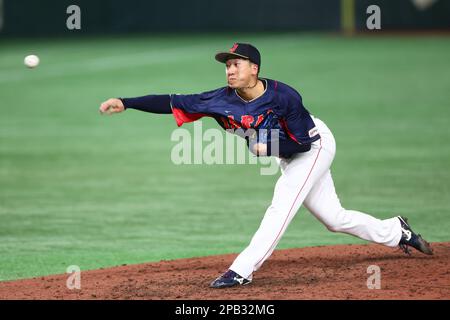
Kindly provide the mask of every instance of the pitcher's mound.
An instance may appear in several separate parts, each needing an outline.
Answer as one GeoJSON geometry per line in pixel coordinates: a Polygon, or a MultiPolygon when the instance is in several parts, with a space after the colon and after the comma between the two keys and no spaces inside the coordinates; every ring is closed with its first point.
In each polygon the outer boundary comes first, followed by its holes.
{"type": "Polygon", "coordinates": [[[226,270],[236,256],[234,254],[133,265],[81,272],[81,289],[68,290],[66,286],[68,274],[56,275],[16,281],[0,282],[0,299],[203,299],[237,300],[242,299],[425,299],[450,299],[450,243],[432,243],[435,255],[427,256],[415,251],[409,256],[396,249],[392,249],[377,245],[349,245],[327,246],[282,250],[277,250],[255,275],[250,285],[225,289],[210,289],[209,283],[226,270]],[[380,273],[376,274],[379,267],[380,273]]]}

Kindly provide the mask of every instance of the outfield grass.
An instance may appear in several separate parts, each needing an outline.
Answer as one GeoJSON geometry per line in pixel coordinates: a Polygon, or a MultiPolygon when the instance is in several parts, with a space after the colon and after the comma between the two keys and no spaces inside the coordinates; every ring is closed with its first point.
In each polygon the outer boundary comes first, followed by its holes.
{"type": "MultiPolygon", "coordinates": [[[[214,53],[231,45],[236,39],[224,35],[190,36],[163,36],[50,40],[1,40],[0,48],[0,280],[15,279],[64,272],[69,265],[78,265],[83,270],[117,265],[242,251],[249,241],[270,202],[276,176],[261,176],[258,165],[175,166],[169,158],[174,144],[169,138],[176,125],[171,115],[153,115],[132,110],[114,117],[100,117],[97,111],[99,104],[108,97],[141,95],[151,93],[190,93],[210,90],[224,85],[224,68],[213,60],[214,53]],[[41,64],[36,70],[27,70],[22,63],[23,57],[32,52],[40,56],[41,64]]],[[[288,83],[300,91],[309,110],[328,124],[337,138],[337,155],[332,170],[338,193],[345,207],[369,212],[380,218],[401,214],[409,217],[414,227],[432,241],[450,241],[450,143],[450,37],[410,37],[344,38],[321,35],[242,35],[236,40],[254,42],[263,54],[261,75],[288,83]]],[[[364,242],[350,236],[330,232],[302,208],[277,248],[364,242]]],[[[203,120],[204,127],[218,127],[212,120],[203,120]]]]}

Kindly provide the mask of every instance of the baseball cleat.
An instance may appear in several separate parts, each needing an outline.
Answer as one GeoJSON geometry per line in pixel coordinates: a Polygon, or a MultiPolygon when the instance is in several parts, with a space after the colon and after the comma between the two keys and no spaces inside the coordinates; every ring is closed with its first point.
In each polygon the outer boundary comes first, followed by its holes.
{"type": "Polygon", "coordinates": [[[235,272],[231,270],[229,270],[209,284],[211,288],[223,288],[230,287],[238,285],[246,285],[252,282],[251,281],[251,280],[246,279],[241,276],[235,272]]]}
{"type": "Polygon", "coordinates": [[[406,254],[410,255],[411,253],[409,247],[412,247],[423,253],[428,255],[432,255],[433,253],[432,249],[430,245],[426,240],[422,238],[420,234],[415,234],[407,222],[407,218],[399,216],[399,219],[401,224],[402,236],[400,241],[399,246],[406,254]]]}

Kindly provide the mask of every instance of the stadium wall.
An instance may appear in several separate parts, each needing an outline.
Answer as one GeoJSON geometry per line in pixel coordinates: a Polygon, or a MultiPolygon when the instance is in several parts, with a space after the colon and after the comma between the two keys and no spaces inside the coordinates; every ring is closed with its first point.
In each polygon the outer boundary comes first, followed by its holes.
{"type": "Polygon", "coordinates": [[[367,7],[373,3],[381,7],[382,30],[427,30],[442,29],[450,30],[450,1],[442,0],[310,0],[249,0],[241,2],[234,2],[203,0],[182,1],[110,0],[41,0],[37,1],[23,0],[0,0],[0,34],[6,36],[56,36],[70,33],[83,34],[102,34],[180,32],[217,32],[292,31],[322,31],[337,32],[343,29],[344,15],[350,28],[362,31],[366,29],[367,7]],[[66,12],[67,7],[75,4],[81,8],[81,30],[69,30],[66,26],[66,21],[69,16],[66,12]]]}

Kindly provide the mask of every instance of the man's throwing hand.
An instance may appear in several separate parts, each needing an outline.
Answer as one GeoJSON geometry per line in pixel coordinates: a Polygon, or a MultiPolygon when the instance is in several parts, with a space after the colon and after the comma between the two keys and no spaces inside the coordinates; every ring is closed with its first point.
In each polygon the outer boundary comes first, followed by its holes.
{"type": "Polygon", "coordinates": [[[100,105],[99,111],[101,114],[105,114],[109,115],[111,114],[123,112],[125,108],[121,100],[116,98],[112,98],[107,100],[100,105]]]}

